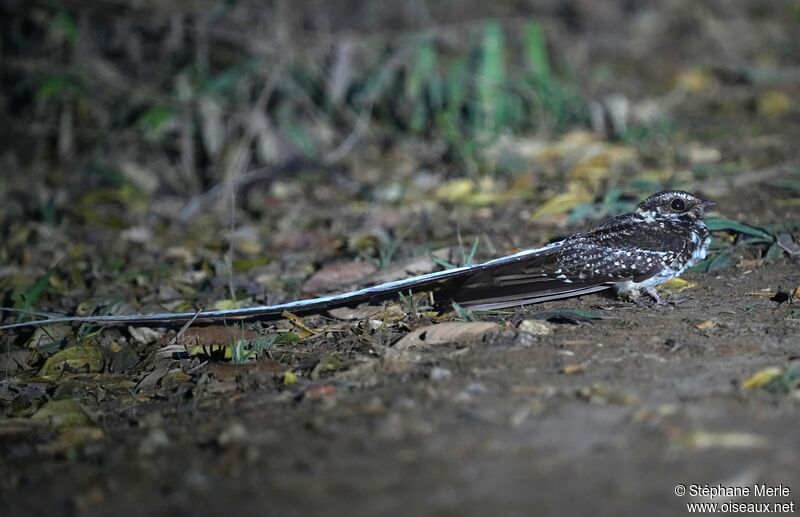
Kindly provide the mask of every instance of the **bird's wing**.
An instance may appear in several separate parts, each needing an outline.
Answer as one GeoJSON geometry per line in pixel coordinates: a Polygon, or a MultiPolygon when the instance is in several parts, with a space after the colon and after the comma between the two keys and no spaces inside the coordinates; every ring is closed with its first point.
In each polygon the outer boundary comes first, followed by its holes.
{"type": "Polygon", "coordinates": [[[462,306],[475,309],[498,309],[582,295],[608,289],[619,283],[630,281],[640,282],[657,274],[664,268],[660,252],[653,250],[636,250],[620,247],[610,247],[589,242],[583,236],[569,239],[547,252],[524,258],[515,262],[489,266],[464,279],[455,292],[444,291],[450,297],[439,302],[453,301],[462,306]]]}

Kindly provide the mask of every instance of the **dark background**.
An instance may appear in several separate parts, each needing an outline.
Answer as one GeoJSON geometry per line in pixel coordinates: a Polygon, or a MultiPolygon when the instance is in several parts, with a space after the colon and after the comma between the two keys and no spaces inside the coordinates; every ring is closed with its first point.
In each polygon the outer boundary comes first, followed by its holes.
{"type": "Polygon", "coordinates": [[[661,292],[674,303],[661,307],[638,306],[598,295],[485,314],[433,313],[422,294],[387,305],[291,321],[169,329],[55,325],[0,333],[0,506],[10,515],[106,515],[321,514],[380,515],[681,514],[690,498],[673,495],[674,484],[787,484],[796,500],[798,477],[798,234],[800,226],[800,2],[776,1],[281,1],[4,1],[0,5],[0,300],[3,324],[34,317],[33,313],[94,314],[176,311],[254,306],[346,290],[536,247],[628,210],[652,192],[672,188],[690,190],[717,201],[709,259],[661,292]]]}

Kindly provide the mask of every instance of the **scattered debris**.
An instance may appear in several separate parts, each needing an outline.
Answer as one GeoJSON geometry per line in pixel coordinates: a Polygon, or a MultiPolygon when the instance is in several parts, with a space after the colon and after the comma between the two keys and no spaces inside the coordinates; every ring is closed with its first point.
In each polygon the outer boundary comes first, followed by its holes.
{"type": "Polygon", "coordinates": [[[530,319],[528,320],[523,320],[519,326],[519,330],[534,335],[549,335],[553,333],[554,326],[546,321],[530,319]]]}
{"type": "Polygon", "coordinates": [[[376,264],[370,262],[363,261],[359,262],[342,262],[327,264],[317,271],[303,284],[302,291],[311,294],[322,293],[351,287],[359,281],[369,276],[377,270],[376,264]]]}
{"type": "Polygon", "coordinates": [[[573,364],[567,365],[561,368],[560,372],[566,375],[571,375],[585,372],[588,366],[588,363],[582,363],[578,364],[573,364]]]}
{"type": "Polygon", "coordinates": [[[763,388],[777,378],[782,375],[784,369],[777,367],[767,367],[757,372],[747,379],[741,382],[741,386],[746,389],[754,389],[763,388]]]}
{"type": "Polygon", "coordinates": [[[695,450],[722,449],[763,449],[769,447],[769,440],[764,436],[746,432],[729,431],[725,432],[695,431],[681,438],[680,443],[683,447],[695,450]]]}
{"type": "Polygon", "coordinates": [[[222,430],[217,438],[217,443],[220,447],[225,448],[233,446],[246,444],[250,437],[250,435],[247,429],[241,422],[236,421],[230,423],[222,430]]]}
{"type": "Polygon", "coordinates": [[[69,347],[56,353],[48,358],[43,365],[38,374],[42,378],[54,377],[64,370],[68,369],[72,371],[83,370],[90,372],[102,372],[104,365],[104,360],[102,352],[99,348],[93,345],[82,345],[69,347]]]}
{"type": "Polygon", "coordinates": [[[434,367],[431,371],[429,376],[432,381],[437,382],[441,381],[446,380],[452,377],[452,373],[450,369],[439,367],[434,367]]]}
{"type": "Polygon", "coordinates": [[[704,331],[712,329],[717,326],[716,322],[711,320],[707,320],[702,322],[695,325],[696,328],[704,331]]]}
{"type": "Polygon", "coordinates": [[[462,343],[482,339],[489,335],[500,332],[502,327],[498,324],[493,322],[447,322],[427,326],[417,329],[407,334],[393,345],[394,349],[401,351],[417,348],[422,348],[457,342],[462,343]]]}

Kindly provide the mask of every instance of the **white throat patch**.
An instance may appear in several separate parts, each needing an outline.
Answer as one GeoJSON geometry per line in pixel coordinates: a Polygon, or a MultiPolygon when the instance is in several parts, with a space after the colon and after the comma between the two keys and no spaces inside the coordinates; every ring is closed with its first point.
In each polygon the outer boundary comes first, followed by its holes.
{"type": "Polygon", "coordinates": [[[637,209],[636,214],[642,218],[646,223],[651,223],[655,221],[656,214],[654,211],[641,209],[637,209]]]}

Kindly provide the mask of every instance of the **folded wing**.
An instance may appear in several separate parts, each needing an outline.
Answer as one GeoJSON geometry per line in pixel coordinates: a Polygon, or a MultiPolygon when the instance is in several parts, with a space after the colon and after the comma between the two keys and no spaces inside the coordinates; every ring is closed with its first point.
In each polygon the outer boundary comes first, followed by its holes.
{"type": "Polygon", "coordinates": [[[515,262],[487,266],[467,277],[454,289],[446,289],[436,298],[442,304],[452,301],[462,306],[475,309],[498,309],[582,295],[605,290],[626,281],[640,282],[655,275],[664,267],[659,252],[614,248],[596,244],[580,237],[567,240],[557,246],[540,253],[515,262]]]}

